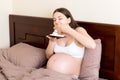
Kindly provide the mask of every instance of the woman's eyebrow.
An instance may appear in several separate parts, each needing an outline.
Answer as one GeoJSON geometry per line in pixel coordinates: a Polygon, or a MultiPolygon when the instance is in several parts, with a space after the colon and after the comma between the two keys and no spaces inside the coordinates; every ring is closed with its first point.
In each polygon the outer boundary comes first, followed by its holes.
{"type": "MultiPolygon", "coordinates": [[[[62,17],[60,16],[62,15],[58,16],[58,18],[62,17]]],[[[55,18],[54,16],[53,18],[55,18]]]]}

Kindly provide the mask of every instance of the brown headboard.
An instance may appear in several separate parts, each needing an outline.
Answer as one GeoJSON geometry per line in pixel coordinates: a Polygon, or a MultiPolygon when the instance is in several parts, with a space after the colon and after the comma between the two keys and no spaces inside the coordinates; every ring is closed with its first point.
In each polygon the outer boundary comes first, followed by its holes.
{"type": "MultiPolygon", "coordinates": [[[[120,41],[120,25],[106,24],[101,23],[85,22],[81,21],[77,21],[79,25],[85,28],[91,36],[95,39],[100,38],[102,42],[102,55],[101,64],[100,73],[100,77],[109,79],[110,80],[120,80],[120,41]]],[[[48,39],[46,37],[47,34],[52,33],[53,29],[52,19],[51,18],[35,17],[29,16],[15,15],[11,15],[9,16],[10,28],[10,46],[11,46],[15,44],[20,42],[24,42],[34,46],[42,48],[46,48],[46,47],[48,43],[48,39]]]]}

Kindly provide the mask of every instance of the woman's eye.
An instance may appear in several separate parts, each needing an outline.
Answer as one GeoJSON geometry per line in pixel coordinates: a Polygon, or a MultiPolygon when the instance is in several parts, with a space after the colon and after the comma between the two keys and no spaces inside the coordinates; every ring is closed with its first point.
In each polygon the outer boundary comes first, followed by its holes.
{"type": "Polygon", "coordinates": [[[62,20],[62,18],[57,18],[59,19],[53,19],[53,21],[60,20],[62,20]]]}
{"type": "Polygon", "coordinates": [[[59,18],[59,20],[62,20],[62,18],[59,18]]]}

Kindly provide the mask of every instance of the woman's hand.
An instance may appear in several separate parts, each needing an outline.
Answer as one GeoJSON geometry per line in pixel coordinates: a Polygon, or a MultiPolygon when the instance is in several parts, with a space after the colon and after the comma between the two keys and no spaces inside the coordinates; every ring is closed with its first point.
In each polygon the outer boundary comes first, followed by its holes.
{"type": "Polygon", "coordinates": [[[49,39],[49,42],[45,52],[46,54],[46,56],[48,59],[53,55],[54,51],[54,47],[57,41],[57,39],[49,36],[50,35],[45,36],[49,39]]]}
{"type": "Polygon", "coordinates": [[[55,25],[54,30],[55,28],[58,32],[59,33],[67,33],[71,27],[70,28],[69,24],[58,24],[60,25],[55,25]]]}
{"type": "Polygon", "coordinates": [[[57,38],[53,37],[51,37],[48,35],[46,36],[50,41],[55,42],[57,41],[57,38]]]}

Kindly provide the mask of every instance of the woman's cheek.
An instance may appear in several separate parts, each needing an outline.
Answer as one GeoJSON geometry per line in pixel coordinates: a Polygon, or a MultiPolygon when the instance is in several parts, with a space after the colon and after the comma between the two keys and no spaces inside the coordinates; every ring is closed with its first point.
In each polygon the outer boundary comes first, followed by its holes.
{"type": "Polygon", "coordinates": [[[66,24],[66,21],[62,20],[60,23],[62,24],[66,24]]]}

